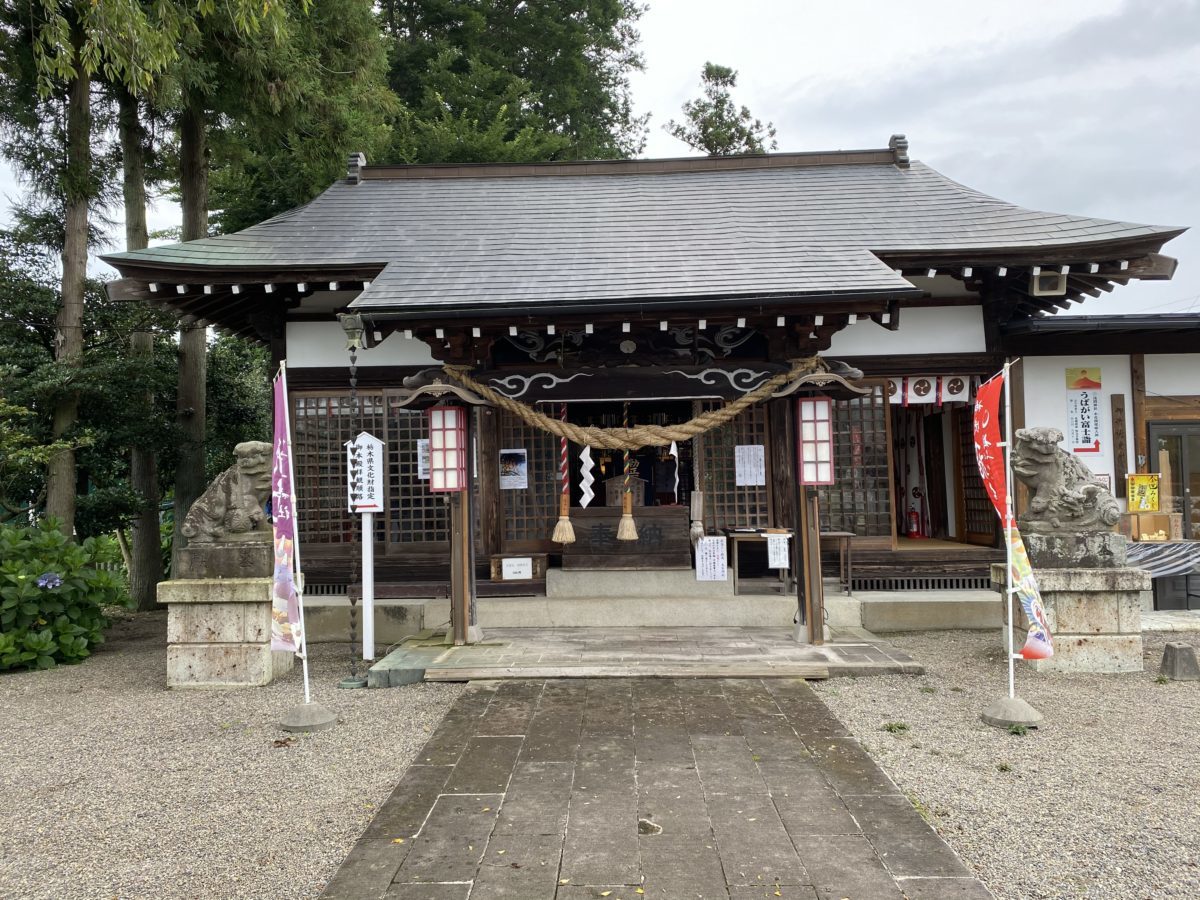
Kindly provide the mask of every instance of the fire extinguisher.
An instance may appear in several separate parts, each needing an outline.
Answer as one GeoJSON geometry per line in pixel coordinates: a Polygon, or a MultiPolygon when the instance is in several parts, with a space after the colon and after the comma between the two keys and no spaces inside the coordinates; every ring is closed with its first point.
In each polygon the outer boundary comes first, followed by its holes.
{"type": "Polygon", "coordinates": [[[906,533],[908,538],[916,538],[921,537],[920,524],[920,517],[915,507],[910,507],[907,517],[907,529],[906,533]]]}

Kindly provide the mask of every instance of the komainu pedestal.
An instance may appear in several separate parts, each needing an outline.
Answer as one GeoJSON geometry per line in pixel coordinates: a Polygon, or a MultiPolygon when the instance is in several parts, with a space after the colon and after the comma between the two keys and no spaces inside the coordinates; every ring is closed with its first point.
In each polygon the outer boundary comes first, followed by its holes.
{"type": "MultiPolygon", "coordinates": [[[[1053,640],[1054,654],[1048,659],[1026,661],[1033,670],[1110,673],[1135,672],[1143,670],[1140,592],[1150,588],[1150,576],[1141,569],[1123,568],[1034,568],[1053,640]]],[[[1014,645],[1019,648],[1024,642],[1028,624],[1020,603],[1013,599],[1014,645]]],[[[1004,587],[1004,565],[993,565],[993,581],[1004,587]]]]}
{"type": "Polygon", "coordinates": [[[266,685],[293,667],[294,653],[270,650],[273,558],[272,533],[262,507],[270,491],[270,443],[248,442],[236,446],[237,463],[219,476],[189,511],[183,529],[190,544],[178,554],[178,578],[158,584],[158,602],[168,606],[167,685],[178,688],[216,688],[266,685]]]}

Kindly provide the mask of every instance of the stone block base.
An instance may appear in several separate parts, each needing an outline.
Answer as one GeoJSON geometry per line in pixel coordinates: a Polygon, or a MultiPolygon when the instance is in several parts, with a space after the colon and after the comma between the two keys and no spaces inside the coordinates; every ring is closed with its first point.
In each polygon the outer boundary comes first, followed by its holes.
{"type": "MultiPolygon", "coordinates": [[[[1035,569],[1053,639],[1054,654],[1050,659],[1026,661],[1026,665],[1037,671],[1117,673],[1142,671],[1141,592],[1147,589],[1150,579],[1148,573],[1135,569],[1035,569]]],[[[1015,651],[1019,651],[1025,640],[1028,623],[1018,600],[1012,597],[1015,651]]],[[[1002,566],[993,568],[993,584],[1003,591],[1003,570],[1002,566]]]]}
{"type": "Polygon", "coordinates": [[[224,579],[181,579],[160,583],[157,601],[168,606],[168,629],[167,684],[177,688],[221,688],[265,685],[292,669],[295,657],[293,653],[270,650],[271,620],[271,578],[228,578],[224,579]]]}
{"type": "Polygon", "coordinates": [[[293,668],[295,655],[287,651],[272,651],[268,643],[173,644],[168,646],[167,665],[167,684],[173,688],[218,688],[264,686],[293,668]]]}

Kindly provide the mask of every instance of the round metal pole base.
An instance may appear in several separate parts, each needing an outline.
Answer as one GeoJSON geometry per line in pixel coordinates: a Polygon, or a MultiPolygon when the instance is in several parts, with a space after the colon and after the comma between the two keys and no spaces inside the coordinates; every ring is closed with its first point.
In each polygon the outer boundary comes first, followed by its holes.
{"type": "Polygon", "coordinates": [[[981,714],[981,719],[984,723],[1000,728],[1008,728],[1015,725],[1030,728],[1037,728],[1044,719],[1043,715],[1024,700],[1018,697],[1013,698],[1005,697],[988,705],[981,714]]]}
{"type": "Polygon", "coordinates": [[[311,702],[294,707],[285,714],[280,722],[280,728],[285,731],[292,732],[314,732],[329,728],[336,724],[336,715],[320,704],[311,702]]]}
{"type": "Polygon", "coordinates": [[[367,687],[367,681],[366,677],[356,676],[354,677],[348,677],[339,682],[338,687],[341,689],[359,689],[367,687]]]}

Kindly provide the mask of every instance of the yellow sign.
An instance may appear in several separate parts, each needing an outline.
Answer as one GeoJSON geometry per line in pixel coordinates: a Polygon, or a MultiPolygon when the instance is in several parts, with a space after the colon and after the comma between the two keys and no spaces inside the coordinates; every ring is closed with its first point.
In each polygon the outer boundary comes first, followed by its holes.
{"type": "Polygon", "coordinates": [[[1128,508],[1130,512],[1158,512],[1160,508],[1160,500],[1159,485],[1160,475],[1156,473],[1150,474],[1130,474],[1127,478],[1127,488],[1128,508]]]}

